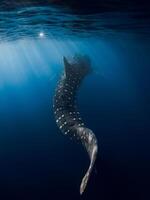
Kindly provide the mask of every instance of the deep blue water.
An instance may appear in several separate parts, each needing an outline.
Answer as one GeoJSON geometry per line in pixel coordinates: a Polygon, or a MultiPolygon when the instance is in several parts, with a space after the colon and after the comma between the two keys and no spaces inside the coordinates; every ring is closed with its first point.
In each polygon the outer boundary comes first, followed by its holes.
{"type": "Polygon", "coordinates": [[[146,200],[150,198],[149,192],[150,178],[150,80],[150,32],[148,12],[142,10],[120,8],[116,10],[109,9],[102,12],[93,9],[91,14],[88,10],[73,9],[69,7],[63,7],[44,5],[14,5],[4,4],[0,10],[0,92],[1,96],[0,101],[0,199],[30,200],[65,199],[122,200],[127,199],[146,200]],[[82,117],[86,123],[96,134],[99,144],[99,152],[95,170],[92,176],[88,187],[82,198],[79,194],[80,182],[89,164],[88,156],[81,145],[62,135],[55,123],[52,106],[54,91],[63,69],[62,56],[71,57],[76,53],[85,54],[90,56],[92,62],[93,72],[84,81],[78,93],[78,102],[82,117]]]}

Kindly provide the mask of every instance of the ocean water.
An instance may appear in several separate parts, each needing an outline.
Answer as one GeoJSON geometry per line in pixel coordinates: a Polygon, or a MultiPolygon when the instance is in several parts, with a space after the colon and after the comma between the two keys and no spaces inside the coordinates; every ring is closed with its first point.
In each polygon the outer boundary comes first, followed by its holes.
{"type": "Polygon", "coordinates": [[[128,199],[145,200],[149,199],[150,171],[150,67],[150,20],[148,7],[143,5],[117,4],[107,3],[90,8],[89,3],[83,10],[83,4],[75,7],[67,3],[62,5],[46,3],[25,1],[20,4],[18,0],[11,3],[4,1],[0,7],[0,164],[0,199],[31,200],[65,199],[120,200],[128,199]],[[80,182],[89,164],[89,159],[83,147],[75,141],[61,134],[55,123],[52,105],[55,88],[63,70],[63,56],[70,58],[77,53],[90,56],[93,72],[86,77],[78,93],[78,102],[81,115],[88,127],[93,130],[98,139],[99,149],[96,165],[88,186],[82,198],[79,193],[80,182]]]}

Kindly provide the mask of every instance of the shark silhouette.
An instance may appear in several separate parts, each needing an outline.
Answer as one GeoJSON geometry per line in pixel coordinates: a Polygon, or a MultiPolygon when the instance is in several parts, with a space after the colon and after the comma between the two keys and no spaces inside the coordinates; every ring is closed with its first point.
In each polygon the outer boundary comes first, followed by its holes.
{"type": "Polygon", "coordinates": [[[64,61],[64,72],[61,77],[57,86],[56,91],[54,97],[54,103],[53,105],[56,122],[58,126],[62,133],[71,137],[73,137],[77,139],[82,143],[89,155],[90,159],[90,164],[88,169],[85,175],[82,180],[80,187],[80,193],[81,195],[84,191],[86,187],[94,165],[97,156],[98,146],[96,137],[92,130],[88,129],[84,124],[80,116],[80,114],[77,108],[76,101],[76,94],[79,87],[81,83],[85,76],[89,74],[92,70],[91,69],[91,63],[89,57],[85,56],[78,55],[73,58],[72,62],[68,62],[68,61],[65,56],[63,59],[64,61]]]}

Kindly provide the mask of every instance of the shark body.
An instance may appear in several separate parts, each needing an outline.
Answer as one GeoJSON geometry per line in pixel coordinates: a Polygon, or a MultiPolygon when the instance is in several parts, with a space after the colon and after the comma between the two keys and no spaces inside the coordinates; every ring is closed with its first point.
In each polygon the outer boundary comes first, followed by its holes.
{"type": "Polygon", "coordinates": [[[95,135],[91,130],[86,127],[82,120],[76,104],[76,94],[84,77],[90,73],[91,71],[91,64],[89,58],[85,56],[76,56],[71,63],[64,57],[64,72],[61,77],[57,86],[56,91],[54,97],[54,104],[53,102],[54,111],[56,122],[58,126],[62,133],[71,137],[73,137],[79,140],[85,148],[89,155],[90,159],[90,164],[88,169],[85,175],[82,180],[80,187],[80,193],[81,195],[84,191],[86,187],[93,168],[96,159],[98,148],[97,140],[95,135]]]}

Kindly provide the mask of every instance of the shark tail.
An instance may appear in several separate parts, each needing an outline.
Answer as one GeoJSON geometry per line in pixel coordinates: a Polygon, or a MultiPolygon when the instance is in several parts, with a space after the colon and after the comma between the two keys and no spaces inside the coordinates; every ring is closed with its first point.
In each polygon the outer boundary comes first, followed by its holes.
{"type": "Polygon", "coordinates": [[[95,162],[97,157],[98,147],[97,140],[95,134],[89,129],[85,127],[80,127],[78,130],[79,135],[83,136],[84,134],[84,139],[82,140],[81,138],[81,141],[83,145],[88,153],[90,158],[90,164],[88,170],[87,169],[86,173],[82,179],[80,187],[80,194],[82,195],[86,188],[90,177],[94,167],[95,162]]]}

